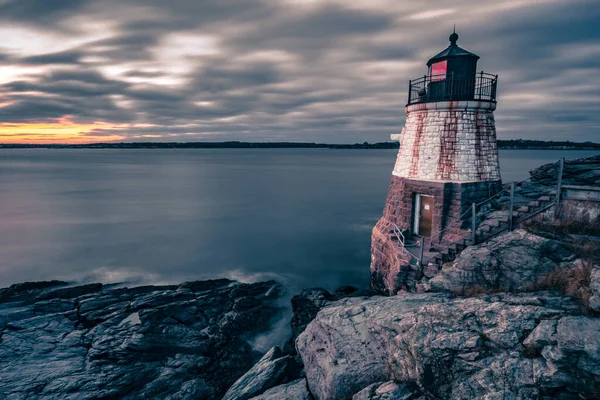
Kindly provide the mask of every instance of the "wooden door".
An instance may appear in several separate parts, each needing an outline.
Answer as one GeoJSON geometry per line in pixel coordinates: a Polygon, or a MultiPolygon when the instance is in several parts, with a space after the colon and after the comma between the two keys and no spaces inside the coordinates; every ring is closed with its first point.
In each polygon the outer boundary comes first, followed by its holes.
{"type": "Polygon", "coordinates": [[[431,237],[432,227],[433,212],[433,208],[434,198],[430,196],[419,195],[420,199],[419,222],[419,235],[426,237],[431,237]]]}

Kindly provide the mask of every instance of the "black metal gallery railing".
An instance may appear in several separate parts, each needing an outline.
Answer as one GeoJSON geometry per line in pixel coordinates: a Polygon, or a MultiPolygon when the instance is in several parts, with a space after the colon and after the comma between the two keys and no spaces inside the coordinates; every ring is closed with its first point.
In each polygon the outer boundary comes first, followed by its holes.
{"type": "Polygon", "coordinates": [[[474,100],[481,101],[495,101],[498,76],[482,72],[469,76],[457,76],[453,73],[438,75],[426,75],[420,78],[409,81],[409,86],[408,105],[427,102],[446,101],[474,100]]]}

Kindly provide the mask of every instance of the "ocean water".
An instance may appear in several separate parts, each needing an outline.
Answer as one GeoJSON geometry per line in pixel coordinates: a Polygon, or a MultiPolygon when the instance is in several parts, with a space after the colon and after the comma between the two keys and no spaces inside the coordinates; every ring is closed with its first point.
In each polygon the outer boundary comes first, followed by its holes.
{"type": "MultiPolygon", "coordinates": [[[[58,279],[79,282],[175,283],[190,280],[225,277],[249,281],[276,277],[294,288],[321,286],[331,289],[343,285],[367,286],[369,278],[370,230],[381,215],[396,154],[395,150],[254,149],[140,149],[136,150],[40,149],[14,150],[0,149],[0,287],[23,281],[58,279]]],[[[528,170],[563,157],[575,158],[598,154],[593,151],[548,151],[504,150],[499,153],[504,182],[528,177],[528,170]]]]}

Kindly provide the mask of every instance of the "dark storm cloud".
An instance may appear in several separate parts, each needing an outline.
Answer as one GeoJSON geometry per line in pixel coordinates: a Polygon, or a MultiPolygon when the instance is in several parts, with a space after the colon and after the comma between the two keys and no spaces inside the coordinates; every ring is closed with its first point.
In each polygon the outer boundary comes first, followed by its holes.
{"type": "Polygon", "coordinates": [[[77,10],[89,0],[61,0],[57,1],[39,0],[9,0],[0,5],[0,15],[5,19],[14,21],[19,20],[28,23],[39,22],[56,21],[77,11],[77,10]]]}
{"type": "Polygon", "coordinates": [[[37,55],[36,56],[24,57],[14,61],[20,64],[36,65],[65,64],[78,64],[83,54],[78,51],[69,50],[60,52],[37,55]]]}
{"type": "Polygon", "coordinates": [[[133,116],[125,110],[115,105],[110,96],[126,92],[128,84],[118,81],[113,81],[105,78],[98,71],[78,69],[80,70],[60,70],[41,75],[38,79],[30,81],[14,81],[1,86],[6,98],[11,104],[0,108],[0,117],[3,122],[35,122],[61,118],[69,115],[79,122],[109,121],[115,123],[132,122],[133,116]]]}
{"type": "Polygon", "coordinates": [[[149,32],[144,34],[138,33],[123,33],[116,37],[108,39],[95,41],[91,43],[86,44],[85,48],[88,54],[100,57],[104,57],[107,61],[103,62],[109,64],[117,62],[125,62],[135,60],[152,60],[151,48],[156,45],[159,37],[155,36],[155,32],[149,32]]]}
{"type": "Polygon", "coordinates": [[[198,90],[212,92],[220,92],[237,89],[268,85],[277,82],[281,79],[280,75],[275,66],[265,65],[258,65],[228,66],[225,59],[223,62],[215,63],[205,68],[199,70],[193,80],[191,85],[198,90]]]}
{"type": "Polygon", "coordinates": [[[267,40],[283,38],[315,38],[319,40],[325,40],[331,37],[338,37],[344,35],[358,35],[388,29],[393,23],[393,16],[382,10],[378,12],[351,10],[338,5],[328,5],[304,13],[290,14],[282,13],[281,17],[270,21],[265,21],[263,27],[244,38],[251,40],[267,40]]]}
{"type": "Polygon", "coordinates": [[[3,89],[8,91],[13,94],[28,92],[34,92],[48,95],[57,96],[63,99],[69,99],[73,100],[78,97],[84,102],[87,97],[98,96],[106,96],[116,94],[123,93],[128,86],[126,83],[108,80],[96,71],[58,71],[41,76],[37,81],[14,81],[4,85],[3,89]]]}
{"type": "MultiPolygon", "coordinates": [[[[600,90],[598,76],[600,65],[600,11],[595,0],[562,0],[485,2],[460,0],[454,2],[377,0],[363,3],[309,0],[173,0],[168,2],[155,0],[38,1],[18,0],[0,3],[0,17],[18,29],[7,41],[20,43],[0,50],[1,65],[13,68],[12,79],[5,79],[1,87],[0,116],[4,121],[23,122],[57,119],[67,115],[79,122],[131,123],[144,124],[118,133],[135,141],[151,134],[151,140],[281,140],[334,142],[381,141],[400,131],[403,122],[408,80],[424,74],[426,60],[447,45],[447,37],[456,22],[460,45],[482,56],[479,68],[500,75],[499,102],[496,113],[499,136],[548,139],[600,140],[600,90]],[[26,29],[52,45],[44,49],[17,37],[26,29]]],[[[115,131],[98,129],[87,135],[113,135],[115,131]]]]}

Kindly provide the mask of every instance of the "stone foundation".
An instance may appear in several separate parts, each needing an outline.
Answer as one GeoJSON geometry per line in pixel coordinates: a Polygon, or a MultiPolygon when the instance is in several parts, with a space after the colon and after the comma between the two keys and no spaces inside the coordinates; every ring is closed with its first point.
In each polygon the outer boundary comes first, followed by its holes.
{"type": "MultiPolygon", "coordinates": [[[[485,200],[497,193],[501,187],[501,181],[470,182],[466,183],[450,182],[436,182],[415,180],[392,176],[392,180],[385,205],[383,217],[377,223],[372,232],[371,267],[371,287],[393,294],[400,289],[411,275],[410,265],[410,255],[393,241],[390,232],[395,225],[410,235],[413,230],[414,222],[413,218],[414,199],[416,193],[429,195],[434,197],[434,205],[431,238],[426,239],[426,247],[441,248],[454,242],[460,238],[469,236],[469,230],[471,219],[471,214],[468,210],[473,202],[477,203],[485,200]]],[[[412,274],[414,279],[418,274],[412,274]]]]}

